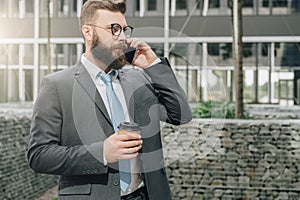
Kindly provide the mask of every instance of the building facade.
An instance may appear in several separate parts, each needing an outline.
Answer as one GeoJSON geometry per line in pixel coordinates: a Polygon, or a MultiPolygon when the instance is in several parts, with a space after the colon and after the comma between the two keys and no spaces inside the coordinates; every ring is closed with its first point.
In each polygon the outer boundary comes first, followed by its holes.
{"type": "MultiPolygon", "coordinates": [[[[229,0],[131,0],[127,0],[127,19],[129,24],[135,27],[134,37],[138,37],[148,42],[160,56],[168,57],[180,82],[187,94],[190,102],[213,100],[234,100],[233,67],[231,41],[231,12],[229,0]]],[[[83,41],[79,30],[78,19],[82,5],[86,0],[50,0],[49,9],[47,0],[0,0],[0,102],[33,101],[37,95],[41,78],[48,73],[48,64],[51,63],[51,72],[66,68],[76,63],[84,50],[83,41]],[[48,58],[48,38],[50,34],[50,56],[48,58]],[[48,21],[48,16],[50,16],[50,27],[48,21]]],[[[278,103],[282,101],[300,104],[300,0],[243,0],[243,37],[244,94],[245,102],[254,103],[278,103]]]]}

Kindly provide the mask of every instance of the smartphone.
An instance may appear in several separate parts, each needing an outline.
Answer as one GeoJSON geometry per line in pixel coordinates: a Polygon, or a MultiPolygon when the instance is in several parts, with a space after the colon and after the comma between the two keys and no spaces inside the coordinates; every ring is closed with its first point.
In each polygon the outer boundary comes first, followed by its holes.
{"type": "Polygon", "coordinates": [[[128,62],[128,63],[132,64],[135,54],[136,50],[135,48],[128,47],[125,51],[125,55],[126,59],[128,62]]]}

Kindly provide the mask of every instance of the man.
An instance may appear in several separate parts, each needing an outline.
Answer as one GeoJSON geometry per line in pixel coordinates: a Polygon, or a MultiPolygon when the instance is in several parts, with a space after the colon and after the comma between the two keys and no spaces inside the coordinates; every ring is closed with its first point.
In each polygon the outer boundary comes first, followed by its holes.
{"type": "Polygon", "coordinates": [[[59,186],[59,199],[74,200],[78,199],[83,200],[88,199],[92,200],[137,199],[165,200],[172,199],[164,166],[160,129],[160,120],[177,125],[189,122],[191,118],[191,112],[185,96],[174,75],[166,59],[157,57],[147,43],[137,39],[129,39],[133,28],[127,24],[124,14],[126,7],[124,2],[109,0],[89,0],[83,6],[80,19],[81,32],[85,41],[86,51],[76,65],[65,70],[48,75],[43,78],[39,95],[34,106],[28,154],[29,166],[37,172],[60,175],[59,186]],[[139,125],[141,129],[140,134],[118,134],[118,124],[123,121],[131,121],[139,125]],[[128,46],[136,49],[133,64],[141,69],[121,69],[127,62],[124,53],[128,46]],[[121,163],[128,163],[129,171],[121,170],[125,164],[121,163]],[[110,82],[102,77],[110,77],[110,82]],[[131,178],[123,179],[126,174],[131,178]]]}

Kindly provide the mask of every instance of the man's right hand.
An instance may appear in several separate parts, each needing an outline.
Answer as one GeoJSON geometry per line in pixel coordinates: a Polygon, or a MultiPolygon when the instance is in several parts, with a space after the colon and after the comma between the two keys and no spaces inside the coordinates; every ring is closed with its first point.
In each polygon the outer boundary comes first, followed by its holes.
{"type": "Polygon", "coordinates": [[[122,134],[114,133],[104,141],[103,149],[105,158],[109,164],[110,163],[116,162],[120,160],[128,160],[137,157],[138,153],[138,151],[142,148],[142,144],[143,142],[140,135],[139,134],[131,133],[122,134]]]}

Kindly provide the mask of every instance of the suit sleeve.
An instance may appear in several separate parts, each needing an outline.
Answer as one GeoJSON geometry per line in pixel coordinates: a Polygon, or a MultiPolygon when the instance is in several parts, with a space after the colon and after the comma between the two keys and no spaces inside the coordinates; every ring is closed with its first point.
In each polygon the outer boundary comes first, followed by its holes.
{"type": "Polygon", "coordinates": [[[99,142],[88,145],[66,146],[60,146],[61,130],[63,121],[59,98],[56,88],[54,83],[47,78],[44,78],[42,82],[40,92],[35,104],[33,111],[30,134],[30,139],[27,154],[29,165],[32,169],[38,172],[51,174],[64,175],[86,175],[107,173],[107,167],[103,165],[103,143],[99,142]]]}
{"type": "Polygon", "coordinates": [[[177,125],[188,123],[192,118],[191,110],[187,101],[187,98],[183,90],[180,86],[173,72],[167,59],[166,58],[162,58],[160,63],[154,65],[143,70],[151,79],[151,83],[162,106],[162,111],[161,116],[162,120],[172,124],[177,125]]]}

